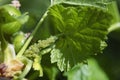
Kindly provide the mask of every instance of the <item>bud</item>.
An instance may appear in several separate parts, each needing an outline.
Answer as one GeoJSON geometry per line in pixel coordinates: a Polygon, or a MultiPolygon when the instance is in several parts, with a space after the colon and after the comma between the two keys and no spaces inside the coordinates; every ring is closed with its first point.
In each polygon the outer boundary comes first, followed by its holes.
{"type": "Polygon", "coordinates": [[[20,0],[12,0],[11,4],[18,9],[19,9],[21,5],[19,1],[20,0]]]}

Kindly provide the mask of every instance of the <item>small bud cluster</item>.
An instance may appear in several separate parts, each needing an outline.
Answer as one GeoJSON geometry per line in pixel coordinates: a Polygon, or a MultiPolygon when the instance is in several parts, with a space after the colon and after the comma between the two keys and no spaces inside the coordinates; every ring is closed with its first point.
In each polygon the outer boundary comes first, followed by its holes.
{"type": "Polygon", "coordinates": [[[12,0],[11,5],[17,8],[18,10],[21,6],[21,5],[19,1],[20,0],[12,0]]]}

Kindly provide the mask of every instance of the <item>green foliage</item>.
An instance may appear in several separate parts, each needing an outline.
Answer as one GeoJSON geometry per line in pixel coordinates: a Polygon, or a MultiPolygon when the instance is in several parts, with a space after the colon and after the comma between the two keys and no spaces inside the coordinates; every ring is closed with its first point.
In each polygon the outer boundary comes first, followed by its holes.
{"type": "Polygon", "coordinates": [[[21,16],[21,12],[17,9],[11,5],[7,4],[2,6],[0,7],[2,7],[12,16],[16,17],[21,16]]]}
{"type": "Polygon", "coordinates": [[[58,76],[59,70],[55,67],[44,67],[44,71],[45,71],[49,79],[50,80],[56,80],[57,74],[58,76]]]}
{"type": "Polygon", "coordinates": [[[95,55],[102,52],[101,51],[106,47],[106,45],[104,41],[106,40],[107,30],[110,26],[111,23],[110,22],[112,18],[110,14],[108,13],[103,9],[99,7],[84,5],[85,6],[81,5],[74,6],[74,5],[69,6],[62,4],[64,5],[59,4],[61,5],[55,5],[50,8],[49,11],[48,15],[50,20],[50,26],[53,30],[52,29],[52,34],[56,35],[60,36],[59,37],[56,43],[56,48],[60,50],[61,51],[55,51],[54,53],[50,52],[55,56],[50,58],[57,58],[55,59],[51,59],[53,60],[52,62],[59,62],[57,63],[61,71],[65,70],[69,70],[72,67],[80,62],[82,62],[91,55],[95,55]],[[59,56],[58,60],[57,57],[57,56],[59,56]],[[57,59],[57,61],[55,60],[57,59]]]}
{"type": "Polygon", "coordinates": [[[4,8],[0,7],[0,15],[1,13],[0,18],[0,23],[6,23],[11,22],[15,20],[4,8]]]}
{"type": "MultiPolygon", "coordinates": [[[[27,11],[28,12],[30,17],[28,21],[22,29],[22,31],[29,32],[27,31],[32,31],[35,27],[35,26],[40,18],[41,18],[44,13],[50,5],[50,1],[48,0],[43,0],[45,1],[39,0],[32,0],[30,5],[29,3],[28,5],[29,0],[20,0],[20,2],[22,6],[20,8],[21,12],[26,12],[27,11]]],[[[37,38],[38,41],[40,39],[38,35],[37,37],[37,34],[39,34],[38,32],[36,35],[34,38],[35,40],[37,38]]]]}
{"type": "Polygon", "coordinates": [[[15,34],[14,33],[14,37],[12,41],[15,48],[15,51],[18,52],[24,44],[26,39],[25,34],[23,32],[19,32],[15,34]]]}
{"type": "Polygon", "coordinates": [[[64,75],[68,77],[68,80],[109,80],[107,76],[104,72],[99,66],[95,59],[88,59],[88,65],[86,64],[80,64],[76,65],[72,70],[71,68],[71,71],[66,72],[64,75]]]}
{"type": "Polygon", "coordinates": [[[97,63],[94,59],[87,59],[90,57],[97,54],[102,53],[106,46],[107,46],[106,42],[107,38],[107,34],[111,32],[115,27],[117,24],[119,27],[119,16],[117,8],[116,3],[112,2],[114,0],[51,0],[51,6],[49,0],[40,1],[34,0],[30,2],[33,4],[28,4],[29,0],[20,0],[22,7],[21,5],[20,11],[14,7],[9,5],[3,5],[11,0],[5,1],[7,0],[0,0],[0,72],[0,76],[3,75],[3,72],[9,72],[12,78],[13,76],[13,80],[25,80],[25,77],[31,80],[36,80],[38,76],[38,80],[42,79],[43,80],[49,79],[50,80],[56,80],[57,78],[62,76],[62,80],[63,80],[63,76],[59,74],[63,74],[58,70],[65,72],[65,74],[64,75],[68,77],[68,80],[108,80],[108,79],[97,63]],[[12,67],[16,69],[20,67],[20,65],[17,65],[11,64],[11,62],[22,65],[20,69],[16,71],[13,71],[12,67]],[[5,69],[1,67],[4,63],[6,69],[11,69],[10,71],[4,70],[5,69]],[[24,32],[24,33],[20,34],[16,37],[14,37],[18,31],[20,32],[24,32]],[[29,33],[30,33],[29,37],[25,37],[25,33],[25,32],[29,33]],[[88,65],[84,63],[88,60],[88,65]],[[25,12],[22,15],[21,12],[25,12]],[[56,68],[56,64],[59,69],[56,68]],[[24,24],[27,22],[26,26],[24,24]],[[44,75],[42,74],[45,73],[44,75]]]}
{"type": "Polygon", "coordinates": [[[81,5],[90,5],[99,6],[103,8],[106,8],[106,5],[115,0],[98,0],[100,1],[96,0],[51,0],[52,4],[66,3],[67,4],[81,5]]]}
{"type": "Polygon", "coordinates": [[[16,55],[13,44],[10,43],[11,40],[5,37],[7,34],[7,37],[12,38],[12,35],[16,33],[18,31],[19,31],[22,26],[26,21],[27,23],[28,15],[22,15],[19,10],[14,7],[10,5],[2,5],[4,6],[0,6],[0,15],[1,13],[0,18],[0,40],[1,44],[0,59],[0,65],[1,67],[3,63],[4,64],[3,69],[2,67],[0,72],[1,76],[4,75],[4,77],[13,77],[18,73],[22,71],[24,72],[18,75],[20,75],[20,79],[21,78],[23,79],[31,68],[32,62],[33,61],[27,60],[25,57],[24,59],[22,58],[18,59],[20,58],[16,58],[16,55]],[[24,67],[20,64],[22,64],[22,60],[25,65],[23,70],[22,67],[24,67]],[[15,71],[12,69],[15,68],[19,70],[15,71]],[[24,20],[21,21],[21,16],[24,20]],[[5,69],[2,73],[2,71],[5,66],[5,69]],[[16,66],[17,64],[17,68],[16,66]],[[13,64],[14,63],[16,64],[13,64]]]}
{"type": "Polygon", "coordinates": [[[12,34],[18,31],[18,29],[19,31],[21,27],[26,21],[27,23],[28,17],[29,16],[25,14],[21,15],[20,11],[15,8],[15,7],[8,5],[3,5],[5,6],[1,6],[0,9],[0,15],[1,13],[0,18],[0,23],[2,24],[0,24],[4,32],[4,33],[8,34],[12,34]],[[21,20],[21,18],[23,19],[25,20],[21,20]]]}

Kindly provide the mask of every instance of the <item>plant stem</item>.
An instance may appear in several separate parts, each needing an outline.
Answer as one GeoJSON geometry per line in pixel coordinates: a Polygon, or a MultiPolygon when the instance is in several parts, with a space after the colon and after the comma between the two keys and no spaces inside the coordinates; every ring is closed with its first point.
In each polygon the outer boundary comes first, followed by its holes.
{"type": "Polygon", "coordinates": [[[3,33],[1,25],[0,26],[0,44],[1,48],[0,55],[0,62],[3,62],[5,58],[5,56],[4,52],[8,44],[7,43],[3,35],[3,33]]]}
{"type": "Polygon", "coordinates": [[[7,41],[5,39],[3,35],[3,33],[1,25],[0,26],[0,40],[2,48],[3,51],[7,46],[7,41]]]}
{"type": "Polygon", "coordinates": [[[46,17],[47,17],[47,12],[48,12],[47,10],[39,21],[34,30],[31,34],[30,36],[25,43],[21,50],[18,52],[17,57],[23,56],[22,55],[26,49],[33,38],[39,28],[43,22],[46,17]]]}
{"type": "Polygon", "coordinates": [[[26,66],[23,71],[21,75],[20,74],[19,78],[22,79],[27,75],[30,70],[32,66],[32,64],[33,62],[25,57],[22,57],[20,58],[23,63],[27,65],[26,66]]]}
{"type": "Polygon", "coordinates": [[[111,25],[111,26],[108,30],[109,33],[115,30],[120,29],[120,23],[118,23],[111,25]]]}

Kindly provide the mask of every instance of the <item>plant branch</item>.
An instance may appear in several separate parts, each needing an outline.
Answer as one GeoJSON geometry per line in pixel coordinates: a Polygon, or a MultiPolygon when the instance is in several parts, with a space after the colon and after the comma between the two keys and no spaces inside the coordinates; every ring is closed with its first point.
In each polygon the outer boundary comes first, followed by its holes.
{"type": "Polygon", "coordinates": [[[115,30],[120,29],[120,23],[118,23],[111,25],[111,26],[108,30],[109,33],[115,30]]]}
{"type": "Polygon", "coordinates": [[[32,66],[32,64],[33,62],[25,57],[21,56],[23,57],[20,57],[21,61],[23,61],[26,65],[26,66],[23,71],[23,73],[18,77],[21,79],[23,79],[27,74],[30,70],[32,66]]]}
{"type": "Polygon", "coordinates": [[[33,38],[39,28],[43,22],[44,20],[47,16],[47,10],[39,21],[34,30],[31,34],[29,38],[27,40],[22,48],[17,55],[17,57],[23,56],[22,55],[26,49],[33,38]]]}

